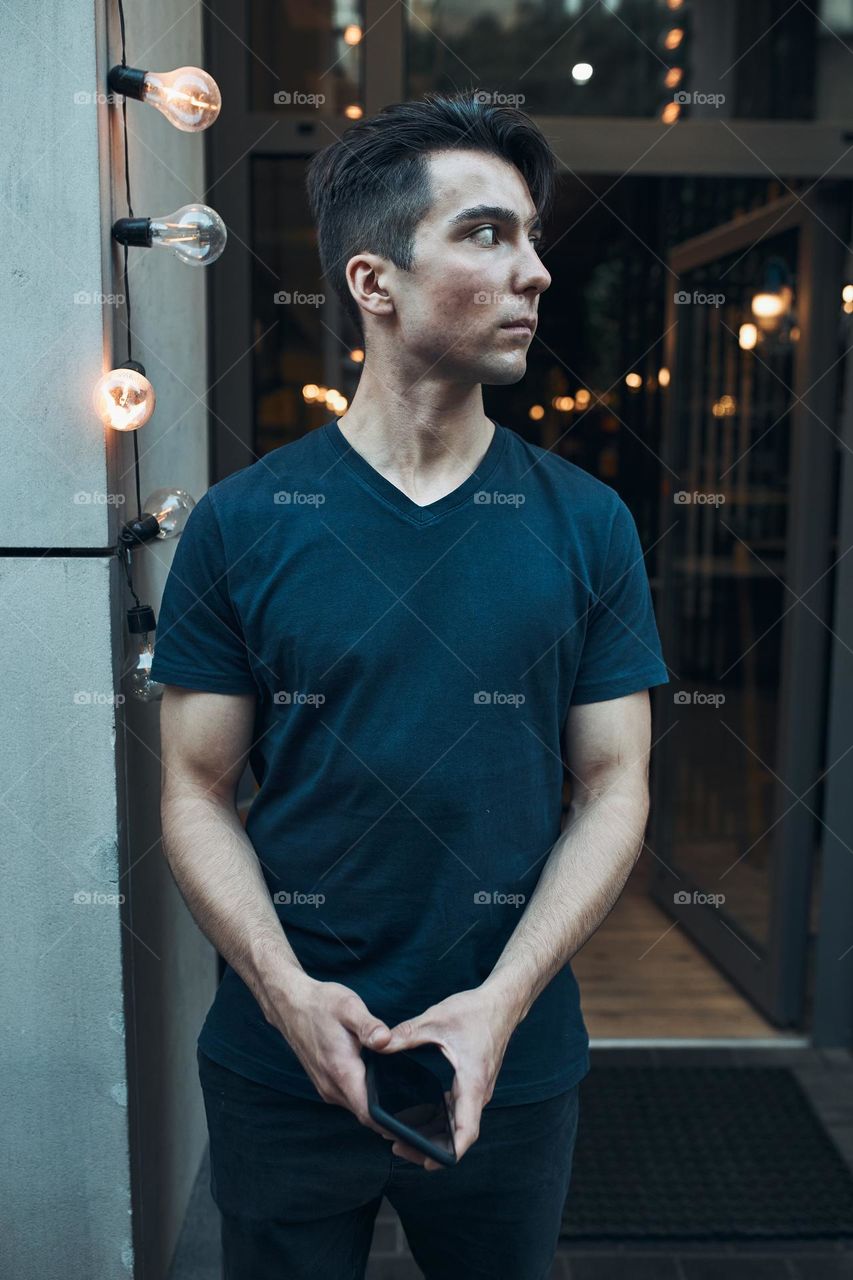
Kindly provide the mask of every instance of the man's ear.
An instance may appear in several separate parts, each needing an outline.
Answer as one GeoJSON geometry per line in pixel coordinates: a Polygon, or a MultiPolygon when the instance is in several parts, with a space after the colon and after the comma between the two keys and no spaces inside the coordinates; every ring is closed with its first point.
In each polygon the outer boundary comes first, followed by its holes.
{"type": "Polygon", "coordinates": [[[388,285],[388,263],[377,255],[366,253],[354,255],[347,263],[346,275],[350,290],[358,306],[373,315],[380,316],[389,314],[394,310],[388,285]]]}

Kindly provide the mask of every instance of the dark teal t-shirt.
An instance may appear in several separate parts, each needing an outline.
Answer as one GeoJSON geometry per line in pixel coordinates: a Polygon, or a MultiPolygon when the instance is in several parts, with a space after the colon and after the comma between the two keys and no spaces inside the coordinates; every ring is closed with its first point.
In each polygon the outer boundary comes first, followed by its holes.
{"type": "MultiPolygon", "coordinates": [[[[251,766],[259,786],[245,826],[287,937],[307,974],[354,988],[372,1012],[391,1025],[458,991],[476,987],[488,976],[528,902],[561,828],[563,734],[570,705],[611,699],[667,682],[641,545],[631,513],[613,489],[571,463],[530,443],[499,423],[477,471],[450,494],[421,508],[350,447],[334,419],[214,485],[194,507],[176,550],[160,609],[152,676],[163,683],[223,693],[255,692],[258,698],[251,766]]],[[[588,1038],[573,970],[567,963],[540,995],[510,1040],[490,1106],[540,1100],[570,1088],[589,1070],[588,1038]]],[[[229,965],[198,1039],[203,1052],[239,1073],[294,1094],[319,1098],[296,1056],[229,965]]]]}

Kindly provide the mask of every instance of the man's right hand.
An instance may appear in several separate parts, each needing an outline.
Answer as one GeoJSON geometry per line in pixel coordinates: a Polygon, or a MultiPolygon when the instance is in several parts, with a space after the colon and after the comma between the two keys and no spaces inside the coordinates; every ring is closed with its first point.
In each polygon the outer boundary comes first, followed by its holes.
{"type": "Polygon", "coordinates": [[[275,1001],[268,1016],[290,1045],[323,1100],[349,1109],[361,1123],[393,1141],[395,1136],[378,1125],[368,1113],[365,1066],[360,1051],[375,1032],[379,1033],[373,1047],[384,1046],[390,1037],[390,1028],[380,1019],[374,1016],[354,991],[340,983],[319,981],[303,973],[295,983],[289,982],[287,996],[275,1001]]]}

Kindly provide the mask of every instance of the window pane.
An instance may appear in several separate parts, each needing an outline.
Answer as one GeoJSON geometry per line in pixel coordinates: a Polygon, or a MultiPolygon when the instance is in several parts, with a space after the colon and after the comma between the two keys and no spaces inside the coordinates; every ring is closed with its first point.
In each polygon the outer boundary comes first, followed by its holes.
{"type": "Polygon", "coordinates": [[[360,0],[254,0],[249,7],[250,57],[250,109],[256,111],[278,111],[295,114],[316,110],[327,116],[340,117],[363,101],[361,89],[363,21],[360,0]]]}
{"type": "Polygon", "coordinates": [[[253,452],[258,457],[343,413],[343,407],[329,408],[325,397],[306,399],[302,389],[311,385],[352,398],[361,366],[349,356],[356,347],[357,334],[321,276],[315,229],[310,216],[305,189],[306,157],[255,157],[252,161],[252,280],[254,429],[253,452]]]}
{"type": "Polygon", "coordinates": [[[642,0],[534,0],[522,5],[509,0],[414,0],[407,11],[407,95],[470,85],[518,105],[531,114],[618,116],[660,118],[667,107],[672,118],[818,119],[850,115],[853,108],[853,78],[850,74],[851,5],[840,0],[823,0],[815,12],[806,5],[785,0],[751,0],[747,5],[731,0],[694,0],[689,4],[642,0]]]}

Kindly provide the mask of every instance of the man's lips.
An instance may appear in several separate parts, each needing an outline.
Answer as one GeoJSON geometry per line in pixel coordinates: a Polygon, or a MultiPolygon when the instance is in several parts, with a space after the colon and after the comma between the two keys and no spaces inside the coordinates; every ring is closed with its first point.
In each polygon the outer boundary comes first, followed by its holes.
{"type": "Polygon", "coordinates": [[[509,329],[520,329],[524,328],[532,334],[535,328],[535,321],[527,319],[518,320],[506,322],[499,327],[509,329]]]}

